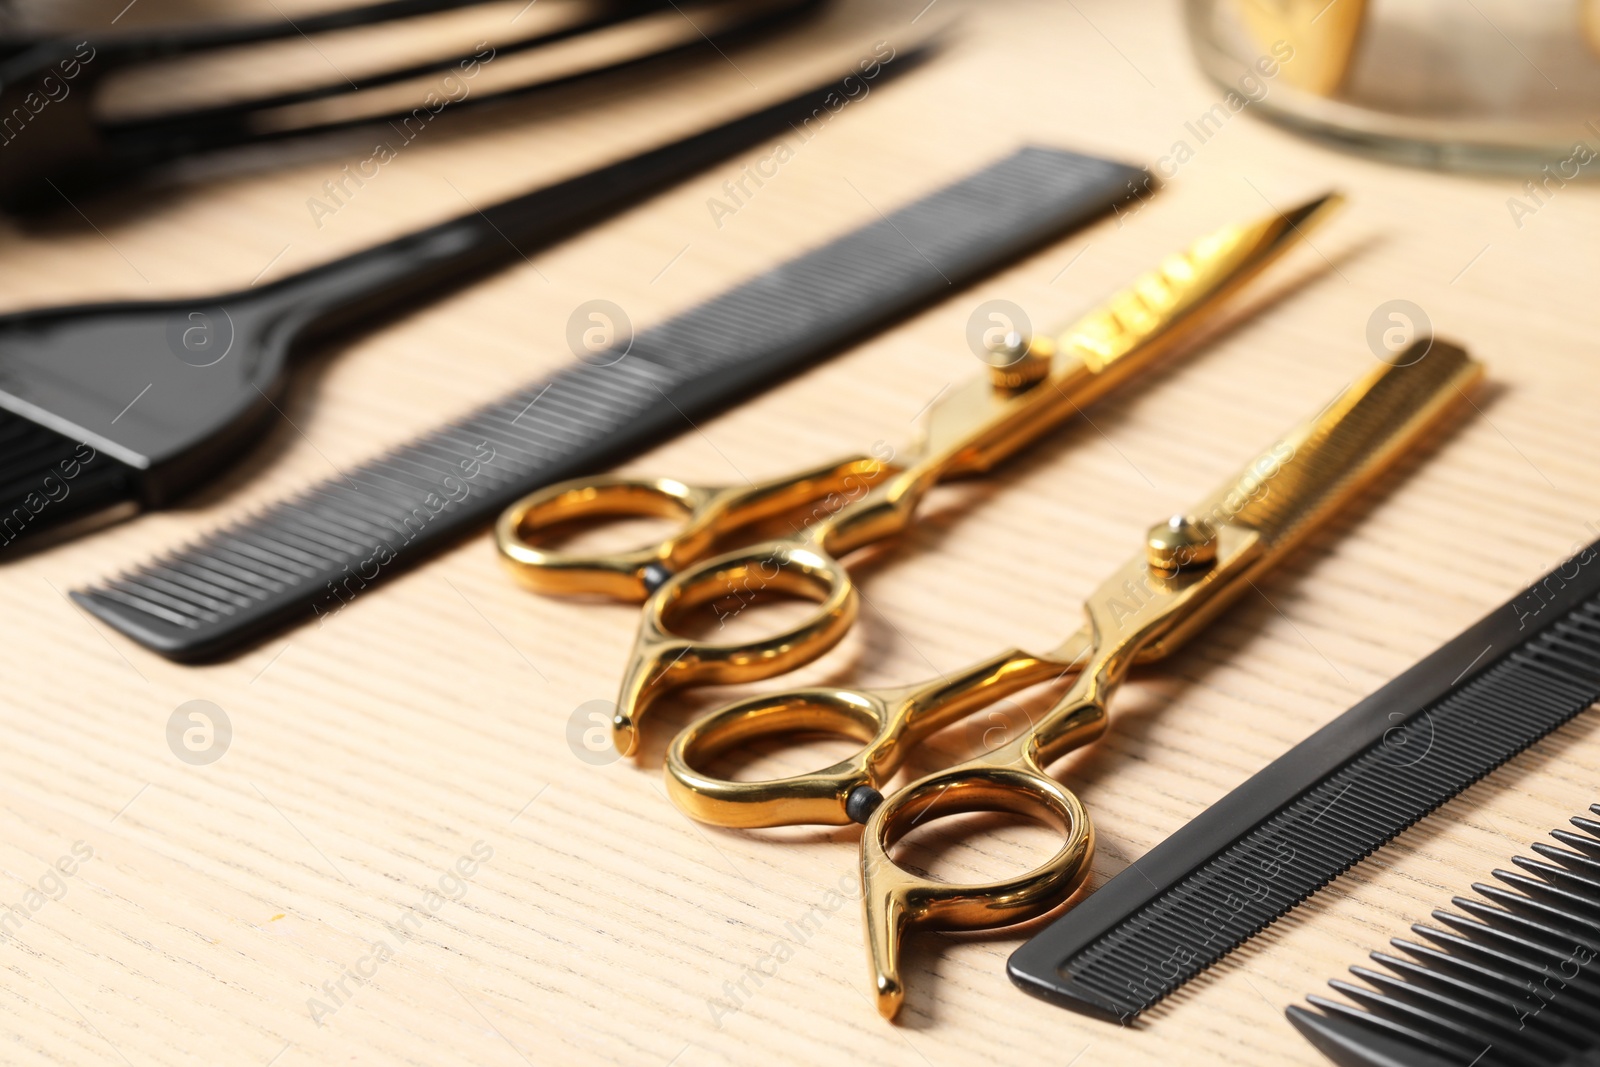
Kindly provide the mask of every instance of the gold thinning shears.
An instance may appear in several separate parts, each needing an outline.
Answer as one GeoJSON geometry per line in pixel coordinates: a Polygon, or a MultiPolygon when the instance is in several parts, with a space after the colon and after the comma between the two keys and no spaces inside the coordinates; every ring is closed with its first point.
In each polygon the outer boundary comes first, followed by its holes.
{"type": "Polygon", "coordinates": [[[1333,193],[1259,221],[1224,227],[1167,259],[1055,337],[1010,335],[996,349],[991,373],[947,391],[933,403],[919,441],[900,455],[859,455],[771,481],[732,487],[697,487],[671,479],[608,477],[555,484],[524,498],[502,513],[495,537],[502,557],[521,582],[546,594],[598,594],[644,602],[643,617],[617,702],[611,735],[621,753],[635,750],[640,719],[661,693],[690,684],[731,684],[772,678],[813,661],[838,644],[858,615],[858,595],[838,558],[907,529],[921,500],[936,483],[955,476],[980,474],[1197,333],[1221,305],[1343,200],[1333,193]],[[746,643],[719,643],[674,633],[673,623],[731,593],[742,597],[761,591],[816,601],[815,613],[782,633],[746,643]],[[538,540],[575,521],[641,515],[685,519],[680,531],[660,542],[634,551],[599,555],[568,554],[541,546],[538,540]],[[794,520],[794,534],[713,556],[729,535],[784,516],[794,520]]]}
{"type": "Polygon", "coordinates": [[[1150,529],[1145,546],[1106,579],[1085,603],[1086,624],[1057,649],[1041,656],[1012,648],[930,682],[890,689],[808,688],[742,700],[686,727],[668,748],[665,783],[675,804],[696,820],[732,827],[865,823],[860,855],[866,933],[879,1010],[893,1018],[904,997],[897,959],[904,935],[914,927],[970,930],[1007,926],[1043,914],[1067,900],[1087,875],[1094,846],[1093,827],[1079,799],[1045,772],[1052,762],[1105,733],[1108,701],[1134,664],[1165,657],[1199,630],[1296,545],[1421,440],[1482,373],[1460,347],[1428,340],[1346,389],[1316,417],[1285,436],[1192,510],[1150,529]],[[1062,831],[1062,845],[1042,866],[1014,878],[969,886],[915,876],[894,863],[892,846],[926,818],[987,811],[1008,812],[1040,820],[1062,831]],[[1027,732],[978,757],[911,783],[886,798],[880,791],[920,741],[968,715],[1026,687],[1075,673],[1070,689],[1027,732]],[[814,773],[765,782],[723,780],[706,773],[705,766],[758,738],[822,732],[864,741],[857,755],[814,773]]]}

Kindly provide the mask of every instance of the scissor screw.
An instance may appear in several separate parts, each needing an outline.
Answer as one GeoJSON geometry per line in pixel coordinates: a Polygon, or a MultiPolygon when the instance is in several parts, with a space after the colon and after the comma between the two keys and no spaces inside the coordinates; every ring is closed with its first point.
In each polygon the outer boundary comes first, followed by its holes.
{"type": "Polygon", "coordinates": [[[1204,570],[1215,563],[1217,552],[1217,534],[1208,523],[1180,514],[1150,528],[1147,541],[1147,559],[1151,570],[1164,577],[1174,577],[1183,571],[1204,570]]]}
{"type": "Polygon", "coordinates": [[[1048,338],[1030,337],[1017,331],[1011,331],[989,347],[989,358],[985,361],[989,364],[991,380],[995,388],[1008,392],[1018,392],[1026,390],[1044,379],[1050,370],[1054,354],[1054,345],[1048,338]]]}

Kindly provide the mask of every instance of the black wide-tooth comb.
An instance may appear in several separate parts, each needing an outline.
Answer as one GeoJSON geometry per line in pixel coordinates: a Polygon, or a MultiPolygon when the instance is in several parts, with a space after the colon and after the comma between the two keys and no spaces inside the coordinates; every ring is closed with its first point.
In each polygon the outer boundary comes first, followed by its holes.
{"type": "MultiPolygon", "coordinates": [[[[1317,1048],[1342,1067],[1589,1067],[1600,1065],[1600,822],[1578,816],[1570,821],[1582,834],[1557,829],[1551,833],[1565,848],[1536,843],[1531,847],[1539,858],[1513,857],[1519,871],[1496,869],[1492,875],[1504,885],[1474,883],[1475,897],[1455,897],[1452,902],[1464,915],[1437,909],[1432,916],[1444,929],[1419,923],[1412,927],[1420,941],[1397,938],[1390,943],[1405,956],[1375,951],[1371,958],[1386,970],[1351,967],[1360,984],[1334,980],[1329,984],[1351,1002],[1313,995],[1307,998],[1315,1011],[1296,1005],[1286,1009],[1290,1020],[1317,1048]]],[[[1600,816],[1600,803],[1589,810],[1600,816]]]]}
{"type": "MultiPolygon", "coordinates": [[[[184,300],[114,303],[33,310],[0,317],[0,525],[0,545],[129,501],[142,508],[161,508],[231,464],[274,420],[291,371],[290,357],[310,341],[415,307],[610,215],[808,117],[837,89],[833,81],[673,143],[254,289],[184,300]]],[[[881,79],[910,68],[926,53],[905,53],[880,72],[881,79]]]]}
{"type": "MultiPolygon", "coordinates": [[[[567,0],[574,16],[554,27],[358,76],[359,85],[340,75],[319,83],[214,105],[110,119],[98,114],[97,89],[110,75],[145,63],[297,37],[306,37],[483,4],[491,0],[387,0],[299,18],[235,24],[166,27],[119,34],[0,40],[0,149],[0,207],[15,211],[64,208],[63,196],[127,181],[135,174],[188,155],[363,128],[388,131],[416,121],[416,104],[398,110],[364,105],[363,97],[417,79],[477,72],[492,59],[526,54],[679,12],[673,0],[567,0]],[[285,121],[282,108],[342,97],[345,114],[312,122],[285,121]]],[[[820,7],[824,0],[760,0],[696,13],[700,20],[641,40],[632,50],[591,64],[496,90],[449,97],[451,115],[495,103],[610,81],[629,73],[664,76],[691,62],[724,61],[724,51],[786,26],[820,7]]],[[[427,108],[426,120],[444,108],[427,108]]]]}

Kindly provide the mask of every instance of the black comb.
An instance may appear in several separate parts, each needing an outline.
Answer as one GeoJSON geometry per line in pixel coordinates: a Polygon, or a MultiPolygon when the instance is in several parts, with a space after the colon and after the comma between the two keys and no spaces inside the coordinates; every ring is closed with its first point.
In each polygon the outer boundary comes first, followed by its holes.
{"type": "Polygon", "coordinates": [[[1301,743],[1198,816],[1015,952],[1008,963],[1012,980],[1029,993],[1098,1017],[1126,1022],[1165,997],[1442,803],[1600,699],[1600,548],[1597,542],[1301,743]]]}
{"type": "Polygon", "coordinates": [[[503,508],[534,488],[603,467],[647,443],[686,429],[693,419],[878,330],[1089,220],[1142,189],[1143,170],[1055,149],[1027,148],[638,335],[624,356],[580,363],[498,400],[445,427],[137,570],[73,596],[89,610],[138,642],[177,660],[216,657],[280,626],[327,616],[372,584],[444,542],[490,523],[503,508]]]}
{"type": "MultiPolygon", "coordinates": [[[[229,465],[274,421],[291,372],[291,357],[309,342],[402,313],[571,234],[766,138],[791,132],[791,122],[810,116],[837,89],[831,82],[673,143],[254,289],[219,296],[41,309],[0,316],[0,439],[17,442],[0,459],[0,545],[130,499],[144,509],[164,506],[229,465]]],[[[904,70],[920,57],[912,52],[879,73],[904,70]]]]}
{"type": "MultiPolygon", "coordinates": [[[[1565,847],[1534,843],[1537,858],[1513,857],[1517,871],[1494,870],[1501,885],[1475,883],[1476,897],[1454,897],[1457,912],[1435,910],[1436,927],[1418,923],[1411,928],[1420,940],[1393,939],[1391,943],[1403,956],[1374,951],[1370,957],[1386,970],[1351,967],[1362,983],[1329,982],[1355,1004],[1313,995],[1307,998],[1318,1012],[1294,1005],[1286,1009],[1290,1020],[1313,1045],[1342,1067],[1455,1067],[1593,1067],[1600,1062],[1600,822],[1579,816],[1570,821],[1578,832],[1555,830],[1551,835],[1565,847]]],[[[1600,817],[1600,803],[1589,810],[1600,817]]]]}
{"type": "Polygon", "coordinates": [[[452,115],[500,102],[576,88],[630,74],[660,77],[682,69],[685,63],[726,60],[721,52],[783,27],[821,6],[821,0],[760,0],[735,6],[658,41],[649,41],[623,57],[493,91],[472,93],[466,81],[496,58],[524,54],[676,11],[673,0],[564,0],[575,14],[557,27],[381,71],[359,74],[359,86],[340,75],[319,83],[218,105],[111,120],[100,118],[94,105],[97,86],[113,73],[153,61],[371,25],[492,2],[488,0],[387,0],[302,17],[219,25],[185,25],[113,34],[27,39],[13,35],[0,42],[0,114],[10,122],[0,126],[0,206],[19,211],[63,207],[63,196],[110,184],[123,185],[134,174],[189,155],[358,129],[401,130],[402,125],[418,127],[447,107],[452,115]],[[376,113],[361,98],[397,84],[427,77],[456,79],[434,95],[450,101],[419,116],[416,106],[376,113]],[[286,124],[280,108],[345,97],[349,116],[286,124]]]}

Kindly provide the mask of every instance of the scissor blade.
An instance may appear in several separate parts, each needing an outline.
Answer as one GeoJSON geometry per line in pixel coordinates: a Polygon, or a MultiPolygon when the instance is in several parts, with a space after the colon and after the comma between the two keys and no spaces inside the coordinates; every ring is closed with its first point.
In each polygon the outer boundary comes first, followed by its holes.
{"type": "Polygon", "coordinates": [[[920,450],[925,455],[950,457],[941,477],[982,472],[1127,380],[1194,335],[1220,305],[1271,264],[1344,201],[1341,195],[1330,193],[1278,214],[1249,223],[1231,225],[1201,238],[1185,251],[1174,253],[1051,340],[1031,341],[1029,351],[1033,356],[1049,355],[1048,378],[1017,390],[996,387],[988,374],[948,391],[932,406],[920,450]]]}
{"type": "Polygon", "coordinates": [[[1457,347],[1431,338],[1402,353],[1396,365],[1383,365],[1346,388],[1314,418],[1291,431],[1185,515],[1189,530],[1215,530],[1215,563],[1205,563],[1207,544],[1198,543],[1178,572],[1158,570],[1145,551],[1135,556],[1106,581],[1086,604],[1102,642],[1099,652],[1118,647],[1148,661],[1168,655],[1242,593],[1253,581],[1418,444],[1482,373],[1482,366],[1457,347]]]}
{"type": "Polygon", "coordinates": [[[1318,416],[1279,442],[1209,500],[1196,515],[1247,526],[1256,531],[1274,555],[1287,551],[1417,443],[1447,409],[1463,400],[1466,391],[1483,374],[1483,367],[1461,348],[1429,337],[1398,355],[1395,365],[1383,364],[1345,389],[1318,416]]]}
{"type": "Polygon", "coordinates": [[[1136,367],[1121,368],[1120,364],[1139,364],[1182,339],[1213,309],[1267,267],[1343,203],[1343,196],[1330,192],[1282,212],[1247,223],[1233,224],[1200,238],[1186,250],[1171,255],[1068,328],[1057,340],[1064,354],[1076,355],[1096,375],[1131,373],[1136,367]]]}

